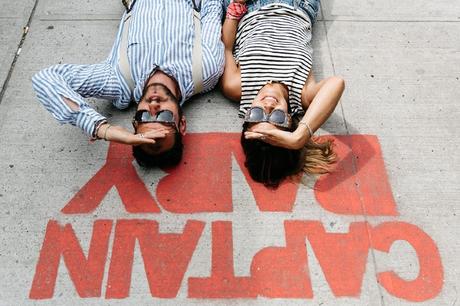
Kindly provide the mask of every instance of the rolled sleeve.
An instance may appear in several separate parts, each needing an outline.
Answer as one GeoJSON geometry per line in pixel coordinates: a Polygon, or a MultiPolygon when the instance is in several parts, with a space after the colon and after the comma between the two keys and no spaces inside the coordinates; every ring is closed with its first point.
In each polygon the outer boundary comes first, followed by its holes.
{"type": "Polygon", "coordinates": [[[96,128],[96,123],[102,120],[106,120],[106,118],[97,112],[93,109],[89,107],[87,107],[82,109],[77,113],[76,118],[76,126],[77,126],[81,129],[82,129],[85,134],[90,137],[93,138],[94,132],[95,126],[96,128]]]}
{"type": "Polygon", "coordinates": [[[56,65],[42,70],[33,76],[32,81],[33,87],[41,104],[62,124],[70,124],[79,127],[87,136],[92,137],[94,132],[95,123],[106,118],[97,112],[88,105],[84,98],[89,97],[96,97],[111,100],[116,107],[121,108],[126,108],[129,104],[129,100],[123,95],[121,85],[112,68],[106,62],[93,65],[56,65]],[[78,106],[78,110],[73,110],[64,100],[64,98],[71,100],[78,106]]]}

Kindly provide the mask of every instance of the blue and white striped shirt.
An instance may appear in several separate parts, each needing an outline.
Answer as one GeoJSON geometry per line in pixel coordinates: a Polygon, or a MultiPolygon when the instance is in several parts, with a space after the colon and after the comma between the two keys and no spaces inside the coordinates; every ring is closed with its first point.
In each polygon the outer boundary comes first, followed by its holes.
{"type": "MultiPolygon", "coordinates": [[[[42,70],[33,76],[32,82],[39,100],[52,115],[61,123],[68,123],[78,126],[90,137],[93,133],[96,122],[106,118],[90,107],[84,98],[95,97],[111,100],[114,106],[122,110],[129,106],[132,94],[136,102],[140,101],[144,84],[151,72],[158,69],[175,78],[179,85],[182,96],[181,104],[193,94],[194,87],[192,77],[192,52],[194,39],[193,10],[192,0],[137,0],[132,11],[132,17],[128,37],[128,57],[135,86],[134,93],[131,92],[118,67],[119,55],[119,45],[121,38],[123,21],[121,21],[118,33],[110,55],[104,62],[92,65],[74,65],[70,64],[56,65],[42,70]],[[78,104],[80,111],[74,111],[63,101],[64,96],[78,104]]],[[[222,0],[207,0],[202,3],[201,13],[204,92],[211,90],[217,83],[224,69],[224,47],[221,41],[222,0]]]]}

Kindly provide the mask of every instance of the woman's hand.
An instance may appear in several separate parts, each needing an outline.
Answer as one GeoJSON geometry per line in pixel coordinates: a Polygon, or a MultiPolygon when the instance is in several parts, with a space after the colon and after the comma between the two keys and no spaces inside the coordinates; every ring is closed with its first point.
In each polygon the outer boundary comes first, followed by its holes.
{"type": "Polygon", "coordinates": [[[102,139],[119,143],[135,146],[145,144],[154,144],[159,139],[165,138],[170,131],[166,128],[153,129],[145,133],[135,134],[120,126],[115,126],[108,124],[103,124],[98,130],[97,136],[102,139]]]}
{"type": "Polygon", "coordinates": [[[254,129],[253,131],[249,131],[245,132],[245,139],[257,139],[265,142],[271,145],[285,148],[293,150],[298,150],[304,147],[310,138],[309,133],[304,130],[300,125],[294,132],[285,131],[277,129],[266,130],[262,130],[254,129]]]}

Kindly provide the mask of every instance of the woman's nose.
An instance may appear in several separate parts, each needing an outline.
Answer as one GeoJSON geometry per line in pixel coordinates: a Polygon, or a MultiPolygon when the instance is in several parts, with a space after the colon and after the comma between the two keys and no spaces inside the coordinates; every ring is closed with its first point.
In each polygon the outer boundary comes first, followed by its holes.
{"type": "Polygon", "coordinates": [[[263,105],[264,111],[268,114],[269,114],[275,109],[276,105],[276,103],[269,101],[264,101],[263,105]]]}

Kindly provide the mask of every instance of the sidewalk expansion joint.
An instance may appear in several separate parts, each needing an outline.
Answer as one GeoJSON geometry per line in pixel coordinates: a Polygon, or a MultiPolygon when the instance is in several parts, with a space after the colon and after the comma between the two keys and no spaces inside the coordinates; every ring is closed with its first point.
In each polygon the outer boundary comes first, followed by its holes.
{"type": "Polygon", "coordinates": [[[22,49],[22,47],[29,31],[30,25],[31,23],[37,7],[39,0],[35,0],[35,2],[24,30],[20,41],[16,52],[13,60],[11,64],[6,78],[2,86],[0,93],[0,104],[1,104],[10,80],[16,63],[18,59],[22,49]]]}
{"type": "MultiPolygon", "coordinates": [[[[328,34],[328,29],[326,24],[327,20],[323,18],[321,21],[323,24],[325,31],[325,37],[328,51],[332,67],[333,73],[336,76],[336,70],[333,56],[332,51],[330,45],[328,34]]],[[[341,110],[343,121],[347,135],[351,135],[350,127],[348,125],[345,115],[343,104],[340,101],[339,105],[341,110]]],[[[373,265],[374,272],[377,272],[377,262],[374,250],[372,249],[370,250],[371,258],[373,265]]],[[[380,305],[385,306],[385,302],[381,287],[377,286],[380,299],[380,305]]],[[[355,158],[352,158],[352,164],[353,170],[356,174],[358,172],[357,167],[358,169],[355,158]]],[[[360,198],[362,204],[362,193],[359,186],[355,186],[356,190],[360,198]]],[[[364,214],[366,222],[368,221],[367,213],[364,206],[360,205],[364,214]]],[[[370,235],[369,229],[367,226],[367,237],[369,241],[372,239],[370,235]]],[[[324,10],[322,4],[320,4],[322,13],[324,10]]]]}

